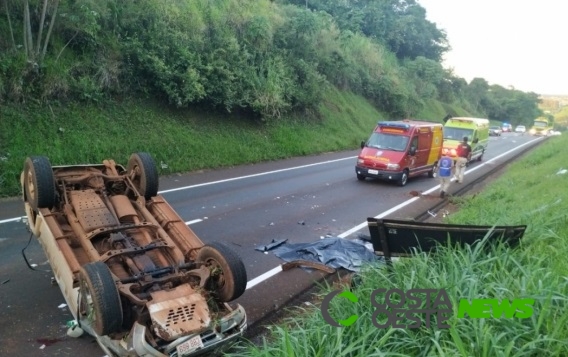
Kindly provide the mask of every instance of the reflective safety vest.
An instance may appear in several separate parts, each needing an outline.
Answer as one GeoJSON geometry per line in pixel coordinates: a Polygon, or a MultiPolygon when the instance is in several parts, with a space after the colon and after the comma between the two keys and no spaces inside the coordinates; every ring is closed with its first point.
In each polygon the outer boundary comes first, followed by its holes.
{"type": "Polygon", "coordinates": [[[442,177],[450,177],[451,175],[451,170],[453,161],[452,158],[444,156],[440,159],[439,166],[439,176],[442,177]]]}

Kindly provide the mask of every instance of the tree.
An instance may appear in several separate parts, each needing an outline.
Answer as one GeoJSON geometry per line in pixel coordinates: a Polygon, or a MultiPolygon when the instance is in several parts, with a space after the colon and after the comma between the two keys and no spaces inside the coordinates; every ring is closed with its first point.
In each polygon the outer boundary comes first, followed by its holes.
{"type": "Polygon", "coordinates": [[[481,78],[474,78],[468,85],[466,89],[466,98],[472,105],[475,111],[482,112],[483,108],[482,103],[486,98],[489,88],[489,84],[485,79],[481,78]]]}
{"type": "MultiPolygon", "coordinates": [[[[450,50],[445,31],[438,29],[436,24],[426,20],[426,10],[414,0],[311,0],[307,6],[315,11],[324,11],[331,15],[341,30],[348,30],[355,33],[361,33],[377,42],[386,46],[400,59],[414,59],[420,56],[440,62],[444,53],[450,50]]],[[[307,5],[304,0],[280,0],[281,3],[288,3],[303,7],[307,5]]]]}
{"type": "Polygon", "coordinates": [[[35,66],[42,63],[44,59],[50,39],[54,25],[56,21],[57,12],[59,5],[59,0],[44,0],[41,9],[39,23],[37,27],[37,35],[35,45],[33,39],[34,35],[32,29],[35,25],[34,20],[30,14],[30,7],[29,0],[24,0],[23,7],[23,42],[27,61],[35,66]],[[46,16],[50,13],[49,22],[49,26],[45,38],[43,35],[44,27],[46,20],[46,16]]]}

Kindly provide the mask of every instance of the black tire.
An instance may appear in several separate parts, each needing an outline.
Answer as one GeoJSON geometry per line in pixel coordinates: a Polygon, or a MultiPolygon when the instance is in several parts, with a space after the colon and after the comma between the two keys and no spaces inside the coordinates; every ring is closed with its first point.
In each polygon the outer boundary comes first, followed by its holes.
{"type": "Polygon", "coordinates": [[[47,157],[41,156],[31,156],[26,159],[24,165],[24,188],[24,198],[30,205],[33,210],[36,211],[41,208],[51,208],[54,206],[56,197],[55,186],[55,182],[51,165],[47,157]]]}
{"type": "Polygon", "coordinates": [[[140,194],[148,200],[158,194],[159,178],[157,169],[153,159],[149,153],[143,152],[139,152],[131,155],[127,167],[127,171],[140,194]]]}
{"type": "Polygon", "coordinates": [[[213,294],[217,298],[223,302],[228,302],[236,299],[244,293],[247,283],[247,276],[245,267],[241,259],[236,253],[223,243],[217,242],[213,242],[202,247],[197,256],[197,261],[202,262],[211,270],[212,275],[206,286],[213,294]]]}
{"type": "Polygon", "coordinates": [[[483,150],[482,153],[477,159],[477,161],[481,162],[483,158],[484,152],[483,150]]]}
{"type": "Polygon", "coordinates": [[[408,170],[404,169],[402,174],[400,178],[397,183],[398,183],[399,187],[400,185],[401,187],[406,185],[408,180],[408,170]]]}
{"type": "Polygon", "coordinates": [[[436,162],[433,167],[432,170],[428,171],[428,173],[427,173],[429,178],[434,178],[435,174],[434,176],[435,168],[437,167],[438,163],[436,162]]]}
{"type": "Polygon", "coordinates": [[[360,181],[364,181],[366,177],[365,176],[360,174],[356,174],[358,180],[360,181]]]}
{"type": "Polygon", "coordinates": [[[113,278],[109,269],[103,262],[92,262],[84,265],[80,270],[80,288],[79,292],[80,296],[80,313],[83,318],[92,318],[92,329],[100,336],[105,336],[120,331],[123,319],[122,307],[119,293],[113,278]]]}

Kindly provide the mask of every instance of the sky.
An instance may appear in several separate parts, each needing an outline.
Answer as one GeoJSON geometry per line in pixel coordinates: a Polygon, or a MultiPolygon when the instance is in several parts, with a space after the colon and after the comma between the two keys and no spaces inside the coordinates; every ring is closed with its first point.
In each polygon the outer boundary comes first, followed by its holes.
{"type": "Polygon", "coordinates": [[[512,88],[525,92],[533,92],[543,95],[568,95],[568,0],[416,0],[426,11],[426,18],[437,25],[438,29],[445,30],[451,49],[444,57],[443,67],[453,69],[455,75],[463,78],[469,82],[476,77],[484,78],[491,85],[495,84],[507,88],[512,88]]]}

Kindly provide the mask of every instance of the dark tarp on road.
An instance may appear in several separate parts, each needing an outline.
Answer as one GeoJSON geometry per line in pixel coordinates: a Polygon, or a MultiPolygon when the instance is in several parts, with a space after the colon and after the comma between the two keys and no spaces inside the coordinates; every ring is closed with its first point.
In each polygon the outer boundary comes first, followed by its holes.
{"type": "Polygon", "coordinates": [[[362,243],[352,240],[335,237],[327,237],[318,241],[310,243],[284,244],[274,249],[273,253],[280,258],[287,262],[302,260],[317,262],[336,269],[343,268],[351,271],[358,272],[363,265],[372,262],[383,261],[382,257],[377,256],[362,243]]]}

